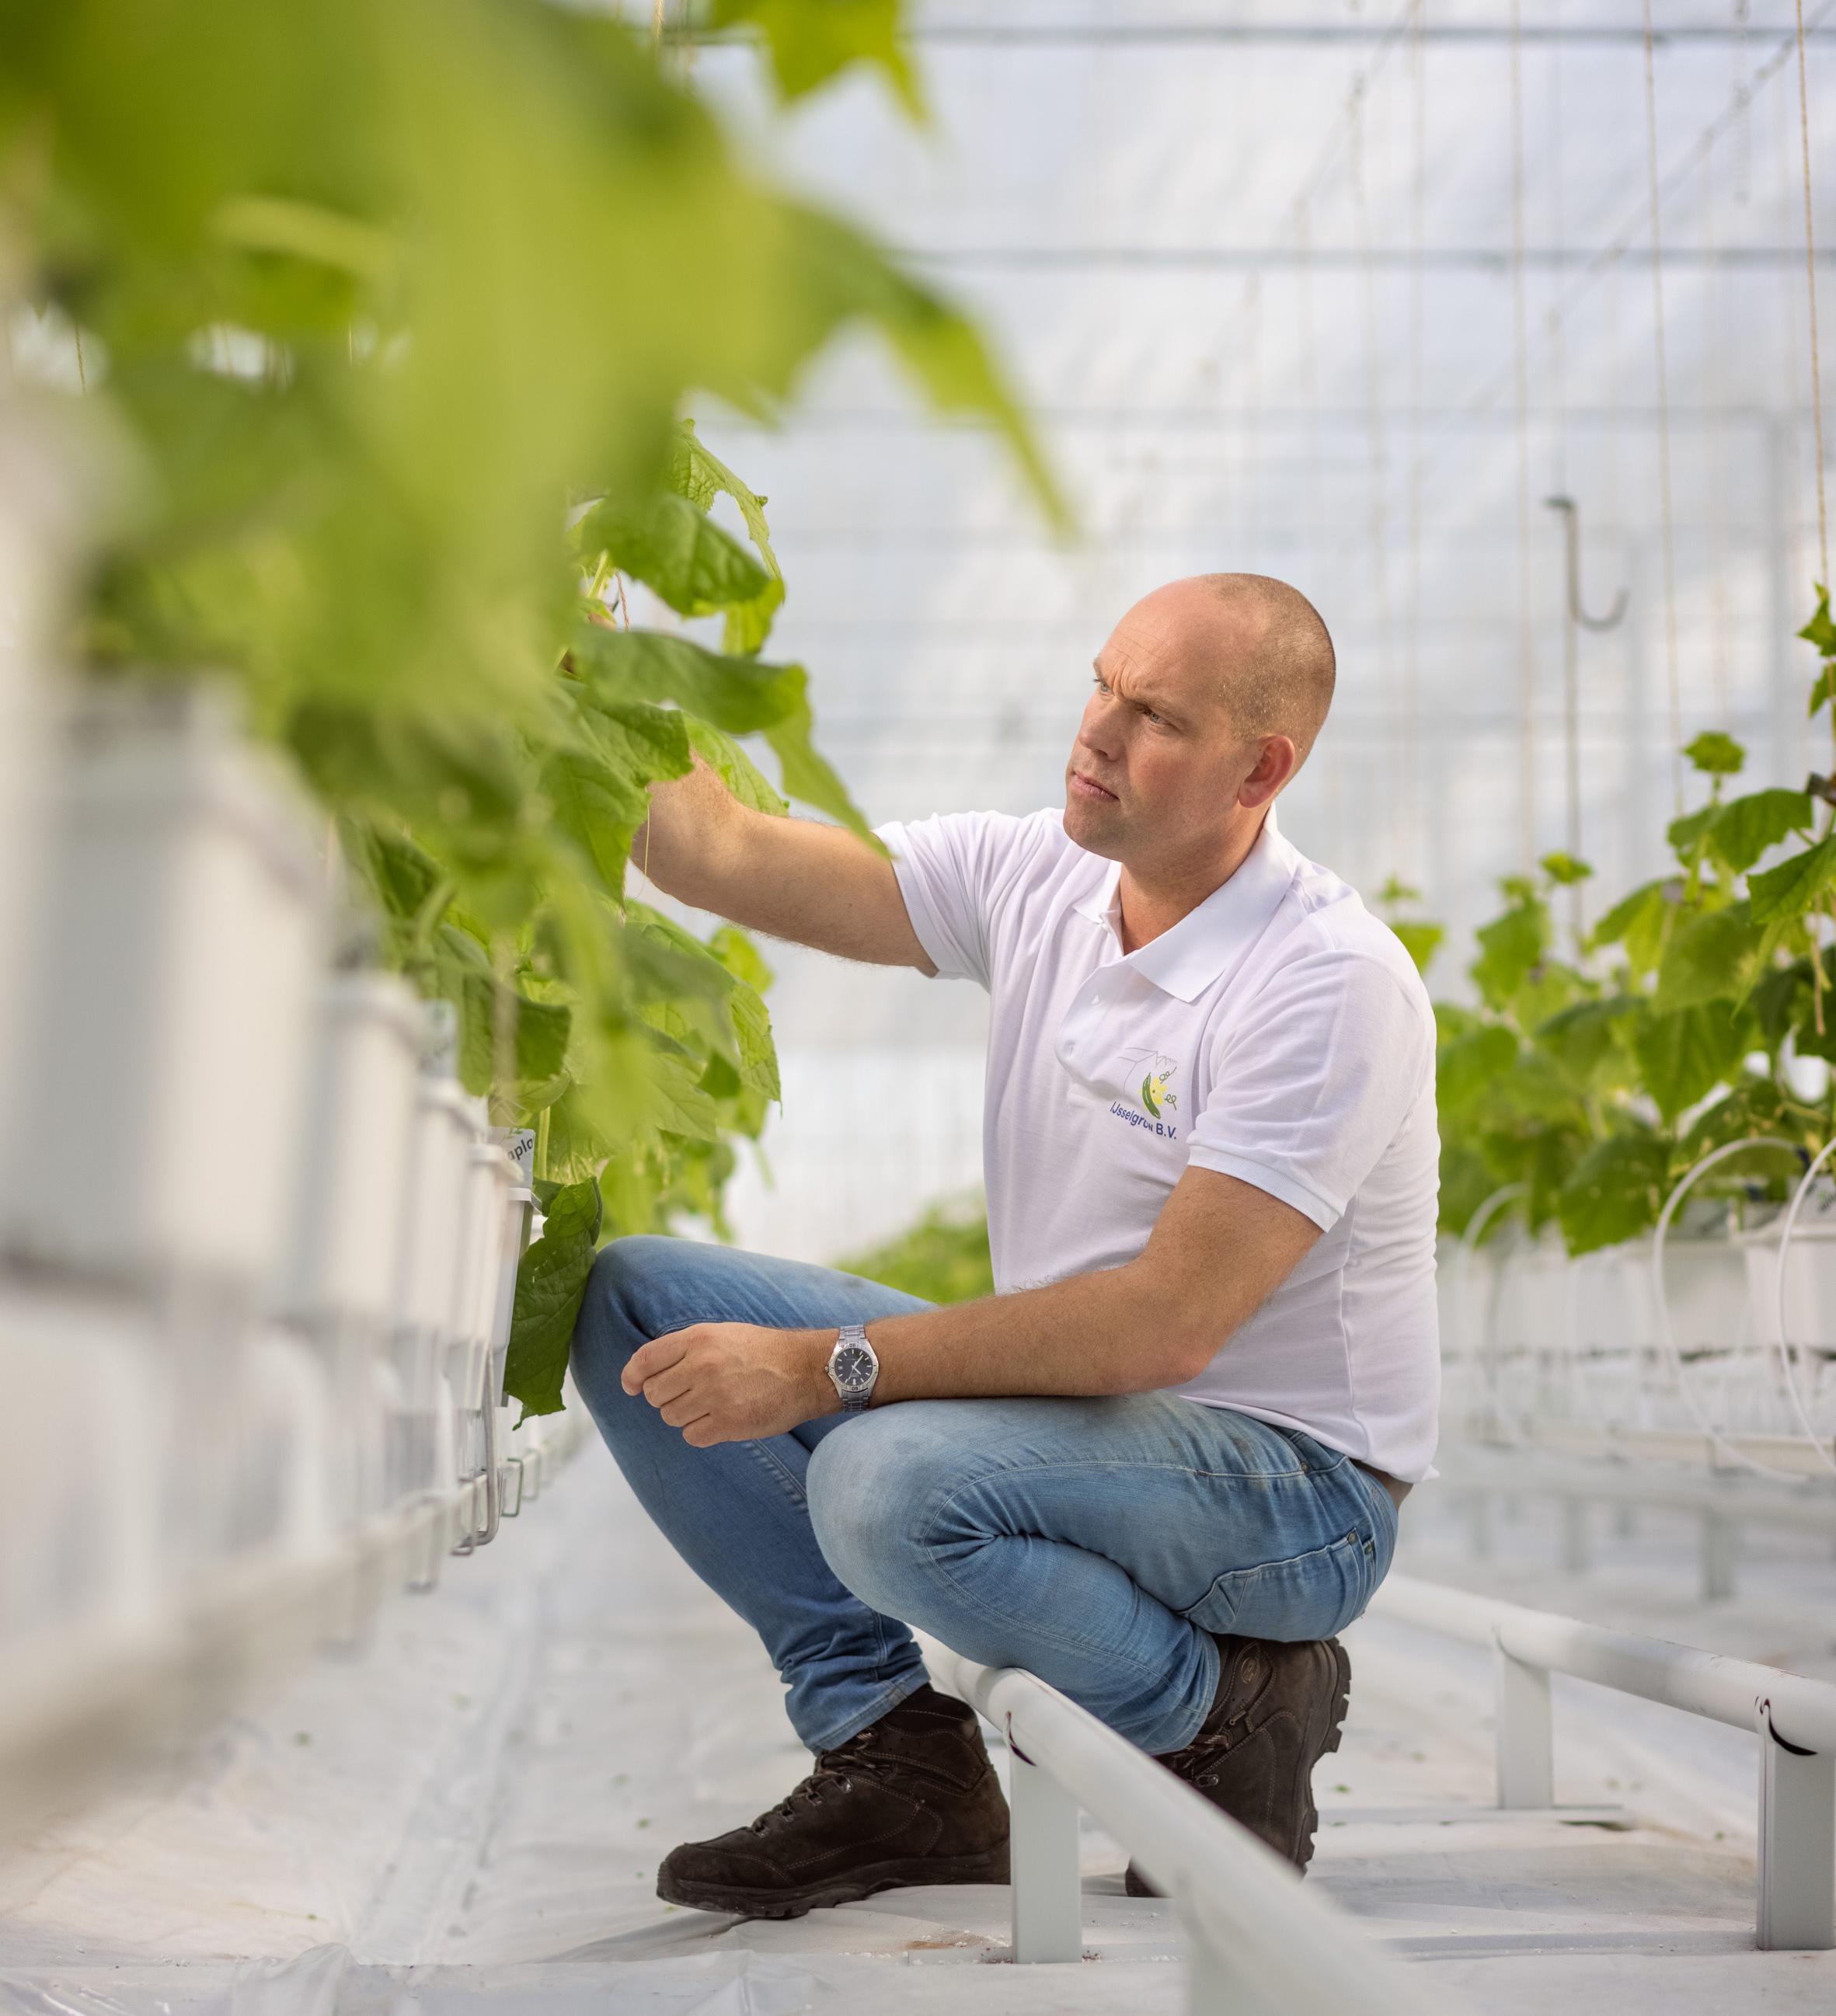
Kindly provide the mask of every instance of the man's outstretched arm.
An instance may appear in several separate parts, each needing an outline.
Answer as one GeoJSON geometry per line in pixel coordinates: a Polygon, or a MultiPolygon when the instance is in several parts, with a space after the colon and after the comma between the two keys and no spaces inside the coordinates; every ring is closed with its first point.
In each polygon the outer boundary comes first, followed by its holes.
{"type": "MultiPolygon", "coordinates": [[[[882,1366],[873,1405],[932,1397],[1114,1395],[1176,1387],[1199,1375],[1218,1350],[1285,1280],[1321,1234],[1318,1226],[1291,1206],[1232,1176],[1193,1167],[1175,1187],[1141,1255],[1121,1268],[1071,1277],[1047,1287],[869,1323],[867,1332],[882,1366]]],[[[729,1323],[697,1325],[655,1340],[633,1355],[623,1376],[627,1392],[643,1395],[695,1446],[770,1436],[841,1408],[826,1367],[835,1330],[776,1330],[729,1323]]]]}
{"type": "Polygon", "coordinates": [[[910,923],[891,862],[844,830],[807,820],[771,816],[740,805],[698,755],[690,776],[652,787],[650,819],[633,839],[632,859],[652,883],[679,900],[754,930],[866,963],[914,967],[929,975],[935,971],[910,923]]]}

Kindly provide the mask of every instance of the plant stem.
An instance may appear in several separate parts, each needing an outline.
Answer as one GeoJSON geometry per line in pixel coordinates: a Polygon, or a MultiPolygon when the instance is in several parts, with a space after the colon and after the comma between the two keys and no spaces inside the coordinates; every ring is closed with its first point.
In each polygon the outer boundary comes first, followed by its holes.
{"type": "Polygon", "coordinates": [[[536,1116],[532,1172],[535,1179],[548,1181],[548,1155],[549,1134],[550,1108],[545,1106],[536,1116]]]}

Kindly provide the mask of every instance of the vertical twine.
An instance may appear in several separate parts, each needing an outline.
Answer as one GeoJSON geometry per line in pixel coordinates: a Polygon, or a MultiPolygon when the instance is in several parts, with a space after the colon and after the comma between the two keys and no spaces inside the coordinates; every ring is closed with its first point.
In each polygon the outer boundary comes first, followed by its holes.
{"type": "Polygon", "coordinates": [[[1411,70],[1413,88],[1412,115],[1411,251],[1409,341],[1409,472],[1407,498],[1408,567],[1402,704],[1402,764],[1408,879],[1420,886],[1424,881],[1420,813],[1420,704],[1422,575],[1421,553],[1424,481],[1423,405],[1424,328],[1424,254],[1425,211],[1425,0],[1412,0],[1409,22],[1411,70]]]}
{"type": "Polygon", "coordinates": [[[1532,634],[1528,352],[1525,264],[1522,50],[1520,0],[1511,0],[1510,38],[1511,163],[1511,259],[1514,333],[1514,376],[1516,445],[1518,671],[1520,693],[1520,809],[1521,863],[1526,874],[1533,869],[1536,858],[1536,761],[1535,701],[1535,659],[1532,634]]]}
{"type": "Polygon", "coordinates": [[[1818,338],[1812,185],[1802,0],[1796,0],[1796,17],[1811,372],[1815,434],[1820,585],[1828,586],[1829,563],[1825,484],[1823,433],[1820,395],[1820,367],[1818,338]]]}
{"type": "Polygon", "coordinates": [[[1682,729],[1675,572],[1675,549],[1663,287],[1654,72],[1654,49],[1650,0],[1643,0],[1643,47],[1655,371],[1658,414],[1665,641],[1673,796],[1677,814],[1683,811],[1682,729]]]}
{"type": "MultiPolygon", "coordinates": [[[[1395,704],[1394,629],[1388,552],[1388,461],[1382,401],[1380,344],[1365,161],[1364,83],[1361,77],[1353,88],[1354,110],[1348,139],[1352,185],[1359,257],[1360,299],[1369,484],[1369,527],[1373,581],[1386,715],[1395,704]]],[[[1393,779],[1394,769],[1386,763],[1382,771],[1393,779]]],[[[1392,805],[1389,826],[1395,828],[1392,805]]]]}

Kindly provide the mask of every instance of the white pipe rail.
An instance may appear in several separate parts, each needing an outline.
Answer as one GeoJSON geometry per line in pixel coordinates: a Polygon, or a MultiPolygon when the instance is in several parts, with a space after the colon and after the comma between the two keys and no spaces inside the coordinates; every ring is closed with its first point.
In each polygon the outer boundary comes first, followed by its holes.
{"type": "Polygon", "coordinates": [[[1836,1686],[1665,1641],[1612,1630],[1394,1574],[1380,1586],[1369,1612],[1494,1651],[1497,1676],[1497,1804],[1502,1808],[1551,1806],[1553,1769],[1549,1676],[1557,1672],[1752,1732],[1759,1738],[1758,1946],[1762,1949],[1827,1950],[1836,1946],[1836,1686]]]}
{"type": "Polygon", "coordinates": [[[1178,1912],[1193,1945],[1187,2009],[1196,2016],[1283,2016],[1329,2008],[1341,2016],[1417,2016],[1435,2004],[1351,1923],[1303,1890],[1298,1874],[1257,1839],[1149,1757],[1039,1678],[1024,1670],[980,1666],[921,1634],[919,1638],[934,1685],[972,1705],[1006,1735],[1011,1760],[1013,1955],[1016,1963],[1078,1962],[1083,1954],[1078,1834],[1078,1810],[1086,1810],[1128,1851],[1178,1912]]]}

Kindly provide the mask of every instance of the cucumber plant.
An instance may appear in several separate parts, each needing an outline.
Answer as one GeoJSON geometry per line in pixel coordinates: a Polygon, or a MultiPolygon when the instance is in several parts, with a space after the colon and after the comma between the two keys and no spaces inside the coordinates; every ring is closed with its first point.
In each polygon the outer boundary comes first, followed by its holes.
{"type": "MultiPolygon", "coordinates": [[[[1553,886],[1591,871],[1561,855],[1546,859],[1541,878],[1507,878],[1504,910],[1478,932],[1477,1006],[1436,1003],[1443,1229],[1461,1232],[1483,1200],[1504,1183],[1525,1185],[1520,1211],[1533,1230],[1553,1220],[1575,1255],[1633,1237],[1654,1226],[1672,1187],[1700,1158],[1722,1146],[1755,1137],[1751,1153],[1729,1157],[1701,1186],[1706,1192],[1775,1198],[1836,1125],[1836,1100],[1828,1087],[1809,1096],[1793,1059],[1836,1060],[1836,958],[1823,927],[1836,913],[1836,785],[1813,772],[1802,790],[1775,787],[1730,796],[1746,752],[1725,733],[1705,732],[1683,751],[1708,795],[1666,829],[1676,868],[1624,895],[1566,960],[1557,952],[1547,901],[1553,886]],[[1759,1136],[1781,1137],[1797,1150],[1757,1144],[1759,1136]]],[[[1829,706],[1836,677],[1836,637],[1826,589],[1818,589],[1815,614],[1798,635],[1820,653],[1809,713],[1829,706]]]]}
{"type": "MultiPolygon", "coordinates": [[[[373,916],[372,955],[459,1010],[461,1075],[502,1122],[534,1124],[550,1229],[525,1265],[511,1386],[530,1411],[559,1407],[567,1332],[596,1240],[718,1208],[735,1136],[756,1132],[778,1087],[759,953],[736,931],[700,941],[626,894],[626,860],[651,782],[683,774],[697,751],[750,802],[781,812],[788,797],[861,830],[861,818],[815,747],[805,670],[762,655],[784,586],[758,499],[682,419],[692,396],[769,416],[838,329],[875,329],[931,404],[989,424],[1050,514],[1062,509],[1015,407],[973,327],[848,223],[772,189],[641,32],[596,11],[531,0],[322,0],[312,8],[249,6],[242,0],[65,0],[55,9],[0,0],[0,286],[9,315],[56,311],[77,337],[87,438],[104,463],[70,653],[95,678],[229,677],[240,686],[250,727],[289,753],[326,806],[351,883],[373,916]],[[629,624],[632,579],[683,617],[721,617],[722,647],[629,624]],[[779,765],[774,787],[738,746],[756,736],[779,765]],[[738,511],[743,540],[711,515],[720,498],[738,511]]],[[[891,0],[721,0],[715,24],[762,36],[788,96],[865,59],[912,100],[891,0]]]]}

